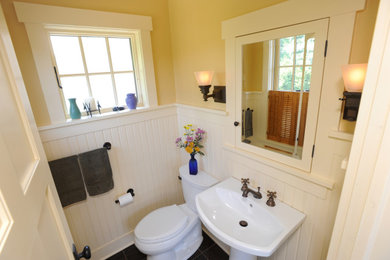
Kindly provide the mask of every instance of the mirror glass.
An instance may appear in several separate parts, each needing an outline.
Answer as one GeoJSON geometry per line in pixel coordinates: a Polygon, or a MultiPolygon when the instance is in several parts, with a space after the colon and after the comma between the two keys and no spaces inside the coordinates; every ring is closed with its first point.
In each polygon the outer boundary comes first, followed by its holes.
{"type": "Polygon", "coordinates": [[[248,144],[300,159],[301,158],[305,132],[307,110],[311,84],[312,67],[315,42],[314,33],[291,36],[242,45],[242,136],[241,141],[248,144]]]}

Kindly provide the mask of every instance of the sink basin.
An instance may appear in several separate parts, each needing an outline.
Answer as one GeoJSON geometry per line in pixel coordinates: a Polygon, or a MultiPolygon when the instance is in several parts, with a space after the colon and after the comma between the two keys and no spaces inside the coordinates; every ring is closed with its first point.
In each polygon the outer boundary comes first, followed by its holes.
{"type": "Polygon", "coordinates": [[[197,195],[196,200],[196,205],[200,218],[209,231],[222,241],[231,247],[230,259],[256,259],[256,255],[266,257],[272,255],[275,251],[304,221],[305,215],[289,206],[275,199],[276,207],[270,207],[266,205],[267,198],[263,191],[263,199],[254,199],[250,193],[247,198],[242,197],[241,184],[237,179],[230,178],[222,182],[197,195]]]}

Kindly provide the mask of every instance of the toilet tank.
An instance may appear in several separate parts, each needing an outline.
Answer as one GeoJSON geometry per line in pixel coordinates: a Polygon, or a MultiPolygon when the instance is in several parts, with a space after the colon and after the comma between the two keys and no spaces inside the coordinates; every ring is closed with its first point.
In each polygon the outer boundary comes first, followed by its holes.
{"type": "Polygon", "coordinates": [[[184,165],[179,169],[180,173],[180,177],[182,178],[182,186],[184,198],[187,206],[197,213],[196,207],[195,200],[196,195],[214,185],[219,181],[210,175],[203,171],[199,170],[197,175],[189,175],[189,165],[184,165]]]}

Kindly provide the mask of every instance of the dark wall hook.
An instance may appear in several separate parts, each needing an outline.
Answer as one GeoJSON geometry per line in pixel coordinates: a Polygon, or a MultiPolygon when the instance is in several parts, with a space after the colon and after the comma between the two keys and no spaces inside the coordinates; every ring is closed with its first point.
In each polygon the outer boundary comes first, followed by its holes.
{"type": "Polygon", "coordinates": [[[111,148],[111,143],[110,142],[106,142],[103,144],[104,145],[102,146],[108,150],[112,149],[111,148]]]}

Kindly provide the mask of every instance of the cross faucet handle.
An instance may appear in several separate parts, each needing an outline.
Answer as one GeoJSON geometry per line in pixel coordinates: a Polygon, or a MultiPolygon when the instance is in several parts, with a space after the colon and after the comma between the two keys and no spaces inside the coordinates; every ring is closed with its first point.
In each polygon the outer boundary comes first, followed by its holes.
{"type": "Polygon", "coordinates": [[[276,192],[272,192],[268,190],[267,193],[267,197],[269,198],[266,203],[268,206],[273,207],[277,204],[275,203],[274,198],[278,197],[276,196],[277,192],[275,191],[276,192]]]}
{"type": "Polygon", "coordinates": [[[276,191],[272,192],[268,190],[267,193],[267,197],[272,198],[270,197],[275,198],[277,198],[276,194],[278,193],[276,191]]]}
{"type": "Polygon", "coordinates": [[[247,189],[248,189],[249,178],[241,178],[241,183],[243,184],[241,188],[241,191],[243,191],[247,189]]]}
{"type": "Polygon", "coordinates": [[[249,184],[250,182],[249,183],[249,178],[241,178],[241,183],[245,185],[249,184]]]}

